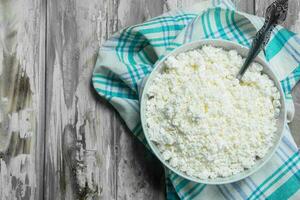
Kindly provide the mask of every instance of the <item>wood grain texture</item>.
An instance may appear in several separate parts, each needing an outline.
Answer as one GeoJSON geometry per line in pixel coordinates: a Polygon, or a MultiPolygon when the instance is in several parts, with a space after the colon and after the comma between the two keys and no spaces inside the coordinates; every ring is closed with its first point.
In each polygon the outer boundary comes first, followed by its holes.
{"type": "MultiPolygon", "coordinates": [[[[121,125],[115,135],[117,143],[118,152],[116,157],[117,165],[117,199],[164,199],[165,196],[163,168],[153,155],[152,157],[141,143],[135,139],[127,128],[121,125]]],[[[160,0],[149,1],[145,0],[120,0],[118,7],[118,28],[120,29],[127,26],[139,23],[163,13],[164,2],[160,0]]]]}
{"type": "Polygon", "coordinates": [[[44,129],[44,92],[45,40],[45,18],[43,14],[45,7],[45,2],[36,0],[1,0],[0,3],[0,111],[0,199],[41,199],[43,194],[43,160],[44,137],[43,133],[44,129]]]}
{"type": "Polygon", "coordinates": [[[48,2],[47,65],[47,97],[45,175],[45,199],[160,199],[164,197],[162,168],[155,159],[149,157],[144,147],[132,136],[111,106],[102,100],[98,101],[89,83],[99,46],[113,33],[122,27],[138,23],[162,13],[163,3],[159,1],[150,2],[146,1],[112,1],[108,0],[83,2],[79,0],[54,0],[48,2]]]}
{"type": "Polygon", "coordinates": [[[236,8],[240,11],[246,12],[250,14],[254,14],[255,12],[255,0],[233,0],[232,2],[234,3],[236,8]]]}
{"type": "Polygon", "coordinates": [[[180,8],[180,9],[183,8],[190,7],[194,4],[196,3],[200,3],[206,0],[165,0],[165,4],[164,9],[165,12],[170,10],[174,10],[180,8]]]}
{"type": "MultiPolygon", "coordinates": [[[[192,6],[196,3],[200,3],[204,1],[205,0],[165,0],[164,9],[164,11],[173,10],[179,8],[191,7],[192,6]]],[[[254,10],[255,0],[232,0],[232,1],[236,7],[237,8],[241,11],[248,12],[246,13],[254,14],[254,10]]]]}
{"type": "Polygon", "coordinates": [[[111,108],[95,99],[90,83],[91,73],[93,68],[100,43],[115,30],[117,22],[113,14],[115,5],[114,1],[91,1],[87,2],[71,0],[55,0],[48,1],[47,10],[47,74],[47,94],[46,128],[45,171],[45,199],[115,199],[116,193],[116,165],[115,158],[116,154],[114,132],[119,125],[116,122],[116,115],[111,108]]]}

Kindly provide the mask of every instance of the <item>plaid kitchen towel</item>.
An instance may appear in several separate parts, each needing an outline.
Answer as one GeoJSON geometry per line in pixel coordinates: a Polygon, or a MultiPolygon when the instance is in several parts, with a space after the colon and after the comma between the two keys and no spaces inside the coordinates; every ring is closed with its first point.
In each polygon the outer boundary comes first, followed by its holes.
{"type": "MultiPolygon", "coordinates": [[[[253,37],[257,31],[263,24],[264,20],[259,17],[236,11],[233,4],[227,0],[213,0],[194,5],[191,9],[173,11],[145,22],[122,30],[110,38],[100,49],[92,79],[93,85],[98,94],[109,101],[117,110],[135,136],[147,146],[142,130],[139,113],[139,97],[144,80],[153,68],[155,62],[169,51],[185,43],[208,38],[218,38],[233,41],[245,46],[250,46],[253,37]]],[[[232,199],[276,199],[280,200],[289,198],[300,199],[300,158],[298,149],[290,133],[288,125],[286,125],[284,136],[277,151],[272,158],[260,171],[245,179],[231,184],[215,185],[198,184],[185,179],[166,169],[166,191],[167,199],[203,199],[207,200],[232,199]]],[[[293,116],[293,104],[291,96],[291,91],[293,87],[300,78],[300,37],[282,27],[278,26],[273,32],[269,42],[262,56],[269,62],[282,85],[289,110],[288,119],[291,120],[293,116]]]]}

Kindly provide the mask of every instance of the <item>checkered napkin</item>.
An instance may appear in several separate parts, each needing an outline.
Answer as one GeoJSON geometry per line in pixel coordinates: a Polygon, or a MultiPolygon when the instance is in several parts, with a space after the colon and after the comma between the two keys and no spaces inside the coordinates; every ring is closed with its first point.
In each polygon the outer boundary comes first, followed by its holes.
{"type": "MultiPolygon", "coordinates": [[[[232,3],[227,0],[206,1],[195,5],[190,9],[173,11],[145,22],[122,30],[107,41],[100,49],[92,79],[93,85],[98,94],[109,101],[117,110],[135,136],[147,146],[140,122],[139,97],[141,91],[140,87],[153,68],[155,62],[171,50],[185,43],[208,38],[218,38],[233,41],[245,46],[249,47],[256,32],[263,25],[264,19],[236,11],[232,3]]],[[[211,185],[199,184],[185,179],[175,174],[169,170],[165,168],[166,182],[166,199],[206,199],[210,200],[229,199],[276,199],[281,200],[291,198],[300,199],[300,194],[298,190],[300,186],[300,156],[296,145],[290,133],[288,125],[285,125],[284,136],[277,151],[269,162],[260,171],[245,179],[231,184],[217,185],[211,185]]],[[[275,74],[281,82],[285,95],[288,111],[288,119],[292,120],[294,107],[291,96],[291,91],[293,87],[300,78],[300,37],[281,27],[276,27],[262,56],[270,63],[275,74]]]]}

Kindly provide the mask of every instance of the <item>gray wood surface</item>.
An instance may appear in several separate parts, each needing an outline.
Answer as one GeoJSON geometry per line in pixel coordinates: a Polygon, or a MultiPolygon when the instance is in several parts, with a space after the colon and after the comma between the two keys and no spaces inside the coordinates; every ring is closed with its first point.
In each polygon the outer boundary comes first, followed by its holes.
{"type": "Polygon", "coordinates": [[[235,0],[233,1],[236,7],[237,8],[241,11],[246,12],[250,14],[255,14],[255,0],[235,0]]]}
{"type": "MultiPolygon", "coordinates": [[[[142,144],[133,137],[116,112],[108,103],[97,97],[91,86],[90,81],[99,46],[110,36],[115,32],[126,26],[141,22],[170,10],[190,6],[203,0],[91,0],[87,1],[77,0],[0,0],[0,188],[0,199],[147,199],[164,199],[165,194],[163,169],[157,160],[148,154],[142,144]]],[[[234,0],[235,5],[242,10],[249,13],[262,15],[268,1],[258,0],[234,0]]],[[[293,25],[293,30],[300,30],[297,20],[297,14],[300,10],[298,0],[292,0],[292,6],[288,21],[285,25],[289,27],[293,25]]],[[[300,85],[294,92],[294,97],[297,101],[296,106],[296,119],[300,119],[300,85]]],[[[293,131],[299,133],[299,121],[290,125],[293,131]]],[[[298,141],[300,145],[300,136],[298,141]]]]}
{"type": "Polygon", "coordinates": [[[114,110],[105,101],[99,101],[90,85],[90,78],[94,65],[99,46],[113,33],[125,26],[131,25],[160,14],[163,12],[163,1],[152,2],[148,1],[89,1],[89,3],[79,0],[62,1],[58,0],[48,2],[47,11],[48,26],[47,37],[47,97],[46,128],[45,173],[45,199],[84,199],[88,198],[113,199],[160,199],[164,197],[162,168],[157,161],[145,157],[146,153],[143,147],[128,131],[114,110]]]}
{"type": "Polygon", "coordinates": [[[1,0],[0,3],[0,111],[0,199],[41,199],[43,195],[43,174],[44,164],[43,160],[44,148],[44,111],[45,105],[44,101],[45,95],[44,91],[45,69],[45,2],[37,0],[1,0]]]}

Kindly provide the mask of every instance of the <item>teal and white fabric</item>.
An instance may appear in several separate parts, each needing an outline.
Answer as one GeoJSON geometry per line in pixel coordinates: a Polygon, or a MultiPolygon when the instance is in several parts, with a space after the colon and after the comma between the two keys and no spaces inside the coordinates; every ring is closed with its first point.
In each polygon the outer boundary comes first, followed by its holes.
{"type": "MultiPolygon", "coordinates": [[[[227,0],[213,0],[194,5],[192,9],[180,10],[167,13],[143,23],[122,30],[107,41],[100,49],[92,79],[94,87],[98,94],[109,101],[117,110],[135,136],[147,146],[141,126],[139,112],[139,98],[141,85],[153,68],[156,61],[161,58],[169,51],[185,43],[208,38],[218,38],[233,41],[245,46],[249,47],[252,39],[256,32],[264,22],[262,18],[236,11],[233,4],[227,0]]],[[[284,136],[276,153],[272,158],[261,170],[250,177],[238,182],[218,186],[199,184],[184,179],[166,169],[166,193],[167,199],[202,199],[206,200],[233,199],[276,199],[281,200],[291,198],[300,199],[300,156],[296,145],[290,133],[288,125],[286,125],[284,136]]],[[[285,93],[289,110],[289,120],[293,118],[293,104],[291,96],[291,91],[293,87],[300,78],[300,37],[284,28],[278,26],[274,31],[263,55],[270,64],[276,75],[280,80],[285,93]]]]}

